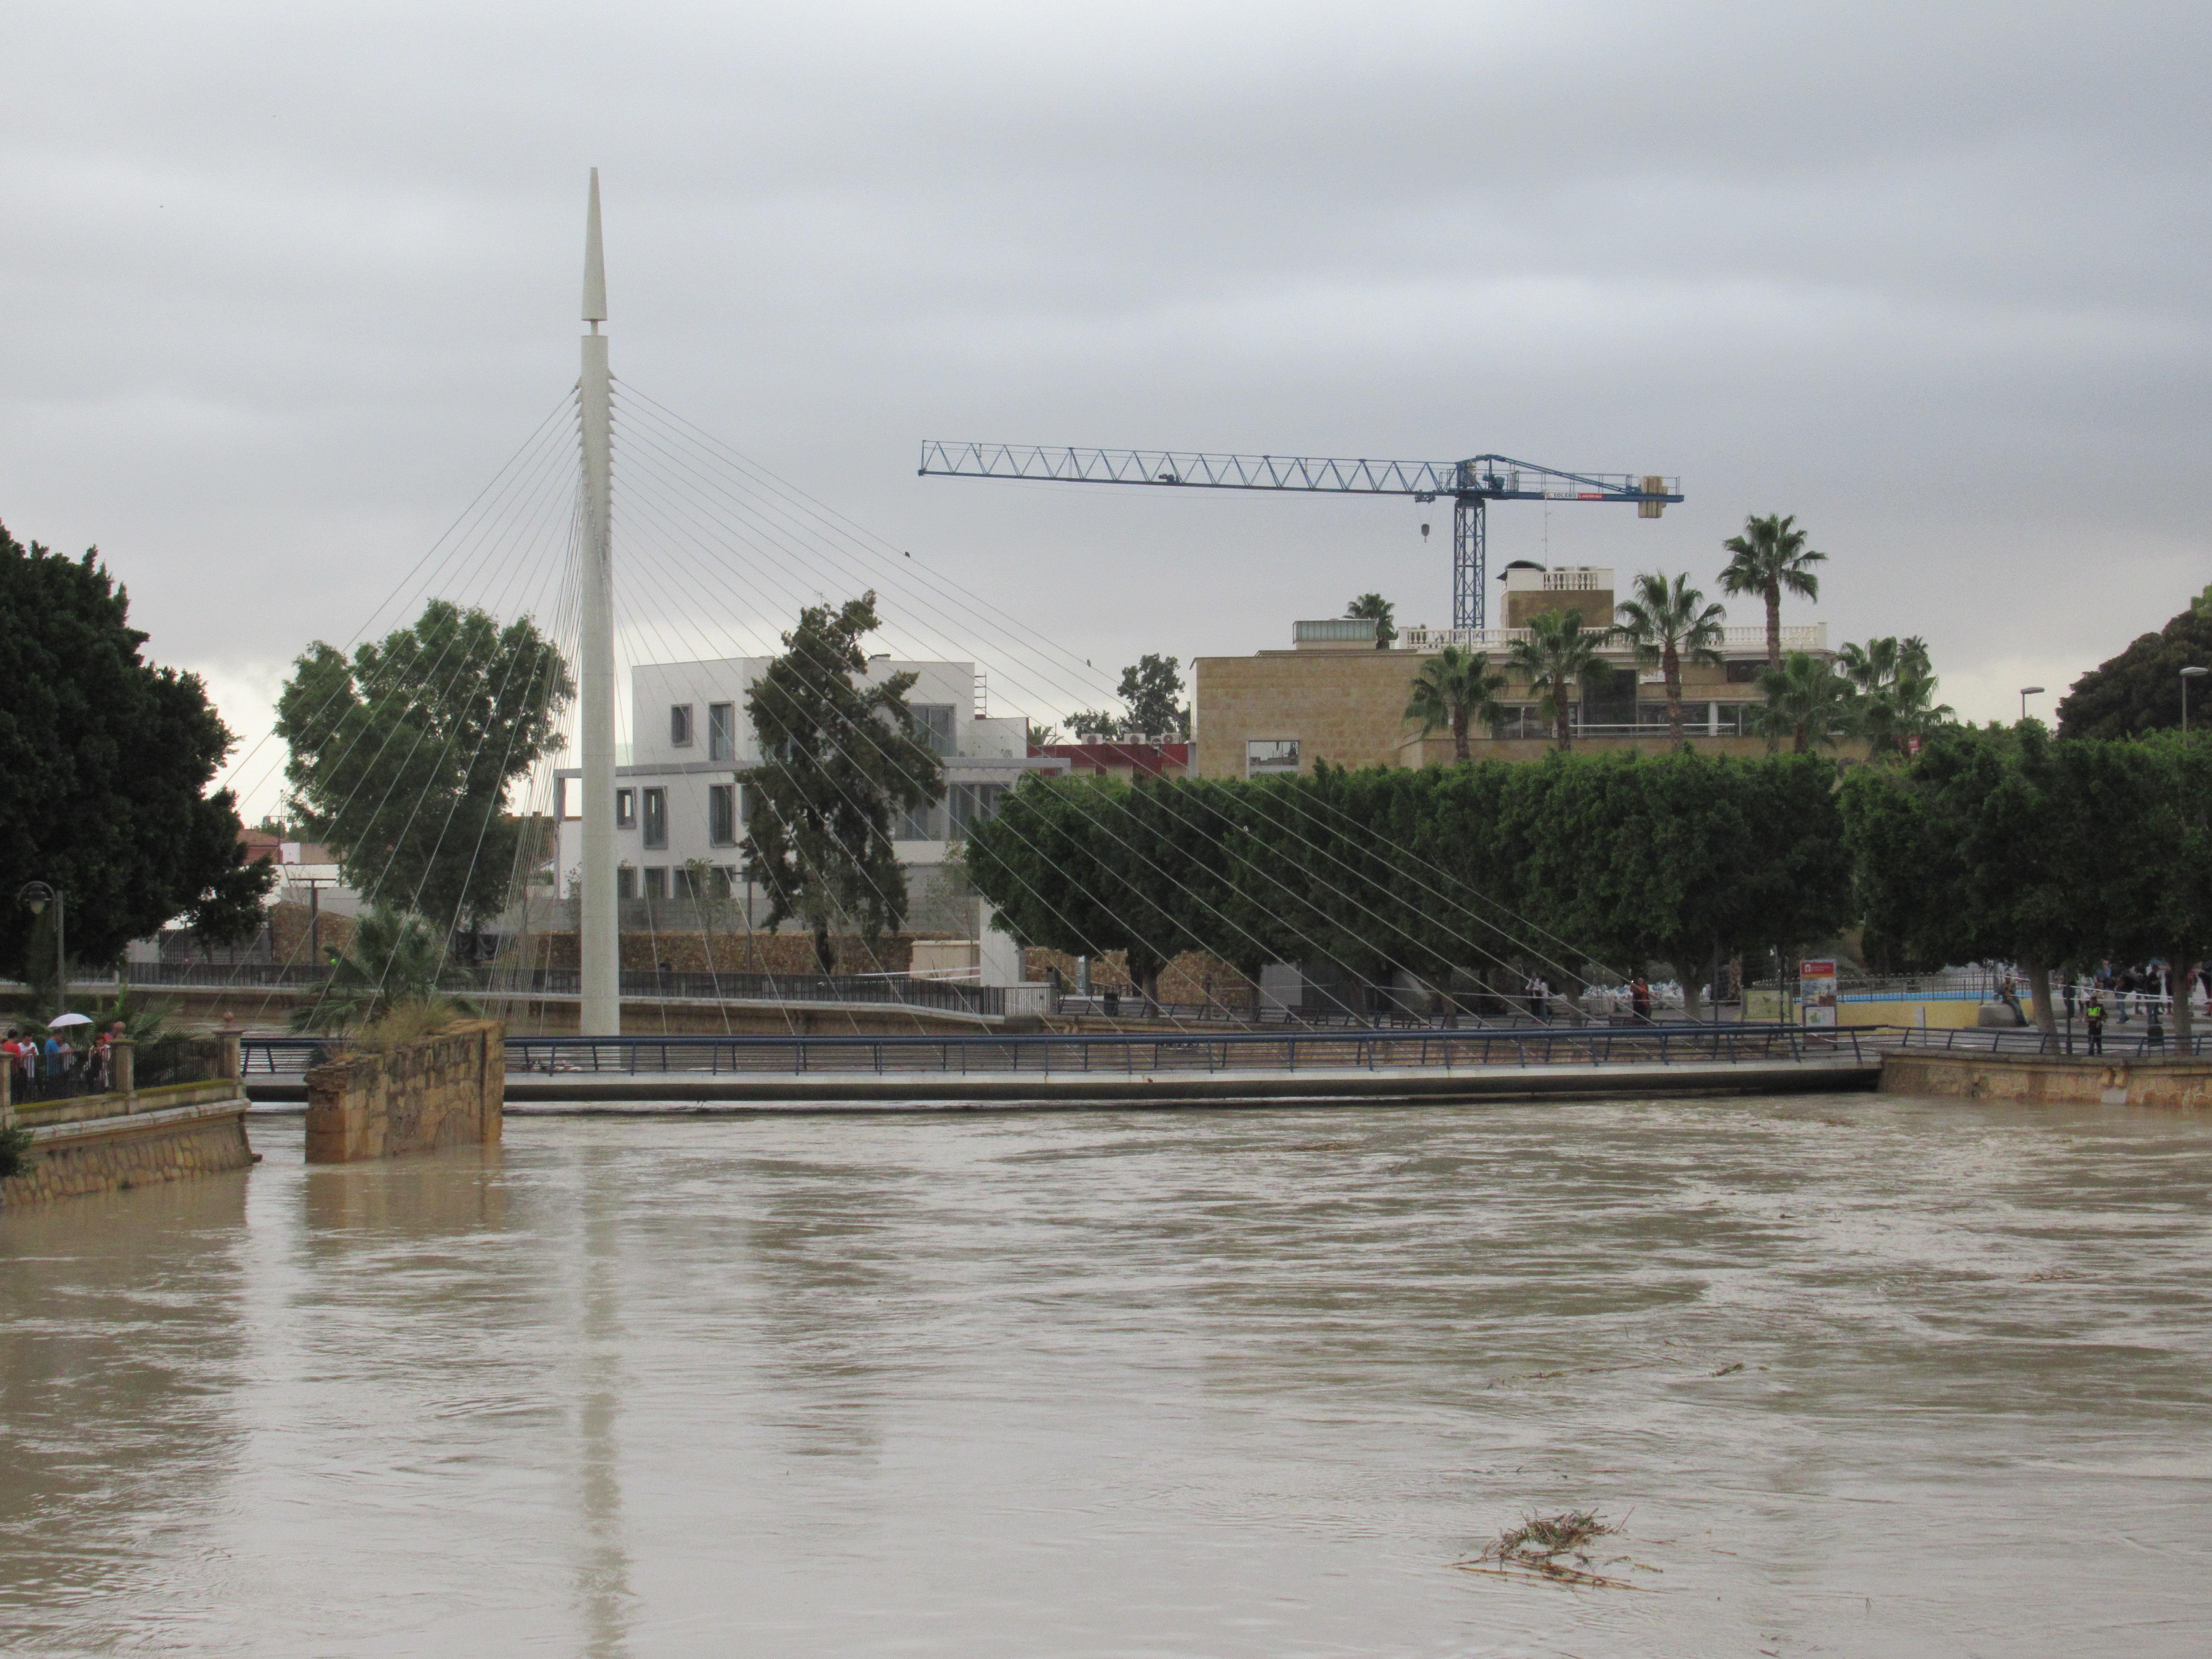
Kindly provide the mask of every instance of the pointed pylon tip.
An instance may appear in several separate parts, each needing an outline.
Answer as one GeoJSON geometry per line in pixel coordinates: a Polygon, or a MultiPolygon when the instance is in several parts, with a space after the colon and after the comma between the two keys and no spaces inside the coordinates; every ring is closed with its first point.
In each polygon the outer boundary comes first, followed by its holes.
{"type": "Polygon", "coordinates": [[[595,166],[590,171],[583,293],[582,319],[594,324],[607,319],[601,226],[599,171],[595,166]]]}

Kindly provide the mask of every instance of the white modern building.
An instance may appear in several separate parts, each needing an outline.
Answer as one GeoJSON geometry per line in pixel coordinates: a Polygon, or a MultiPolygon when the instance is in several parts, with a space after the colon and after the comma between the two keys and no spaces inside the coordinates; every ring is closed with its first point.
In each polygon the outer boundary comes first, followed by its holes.
{"type": "MultiPolygon", "coordinates": [[[[748,924],[765,915],[767,900],[744,881],[738,866],[748,803],[738,775],[762,760],[759,741],[744,709],[747,690],[769,668],[770,658],[733,659],[634,666],[629,682],[633,738],[627,760],[617,765],[614,799],[619,901],[655,901],[653,914],[676,926],[687,902],[705,900],[741,906],[748,924]]],[[[918,677],[906,698],[918,724],[945,764],[946,796],[924,810],[903,815],[894,830],[895,851],[908,876],[910,928],[974,934],[973,905],[956,913],[939,880],[949,844],[962,838],[969,824],[994,816],[1005,793],[1029,772],[1066,772],[1066,759],[1028,756],[1026,718],[988,714],[986,680],[972,663],[903,661],[872,657],[863,678],[873,684],[907,672],[918,677]]],[[[582,860],[582,773],[573,768],[557,771],[558,881],[564,896],[574,891],[582,860]]]]}

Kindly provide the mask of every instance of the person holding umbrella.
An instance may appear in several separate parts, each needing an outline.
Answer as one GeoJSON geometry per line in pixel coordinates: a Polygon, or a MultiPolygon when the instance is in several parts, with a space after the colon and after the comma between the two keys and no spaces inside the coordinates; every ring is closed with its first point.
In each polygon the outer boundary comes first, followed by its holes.
{"type": "Polygon", "coordinates": [[[77,1012],[64,1012],[49,1022],[50,1035],[45,1045],[46,1076],[50,1088],[57,1089],[65,1083],[77,1066],[80,1057],[73,1045],[56,1034],[72,1027],[93,1024],[88,1017],[77,1012]]]}

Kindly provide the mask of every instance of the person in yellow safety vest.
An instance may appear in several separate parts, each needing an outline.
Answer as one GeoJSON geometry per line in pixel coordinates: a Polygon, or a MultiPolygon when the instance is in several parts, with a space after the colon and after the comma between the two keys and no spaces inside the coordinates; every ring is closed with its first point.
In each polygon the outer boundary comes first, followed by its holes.
{"type": "Polygon", "coordinates": [[[2087,1035],[2087,1054],[2103,1054],[2103,1036],[2106,1014],[2100,992],[2093,990],[2084,1010],[2087,1035]]]}

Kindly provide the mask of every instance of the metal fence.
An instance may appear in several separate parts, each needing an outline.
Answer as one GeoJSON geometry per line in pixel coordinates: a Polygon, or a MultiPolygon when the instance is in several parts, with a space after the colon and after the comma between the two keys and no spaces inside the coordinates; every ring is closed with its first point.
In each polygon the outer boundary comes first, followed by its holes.
{"type": "Polygon", "coordinates": [[[137,1090],[209,1081],[222,1077],[222,1041],[219,1038],[175,1037],[135,1045],[133,1058],[133,1085],[137,1090]]]}
{"type": "Polygon", "coordinates": [[[91,1065],[86,1056],[72,1054],[58,1070],[48,1071],[45,1056],[39,1056],[29,1071],[18,1065],[9,1077],[10,1098],[17,1104],[27,1104],[104,1093],[109,1087],[104,1065],[91,1065]]]}
{"type": "MultiPolygon", "coordinates": [[[[939,1036],[510,1037],[505,1041],[509,1074],[631,1076],[660,1074],[1151,1073],[1237,1071],[1453,1069],[1499,1066],[1624,1065],[1826,1060],[1871,1063],[1879,1052],[1857,1030],[1811,1031],[1785,1024],[1450,1030],[939,1036]]],[[[243,1042],[243,1067],[248,1076],[298,1076],[335,1047],[316,1038],[248,1037],[243,1042]]]]}
{"type": "MultiPolygon", "coordinates": [[[[2057,1035],[2046,1035],[2033,1028],[1965,1028],[1874,1027],[1871,1042],[1881,1048],[2021,1056],[2093,1058],[2087,1027],[2077,1024],[2069,1029],[2063,1020],[2057,1035]]],[[[2194,1035],[2185,1043],[2167,1030],[2156,1039],[2151,1038],[2145,1021],[2136,1020],[2125,1026],[2108,1024],[2094,1057],[2137,1060],[2201,1058],[2212,1054],[2212,1035],[2194,1035]]]]}

